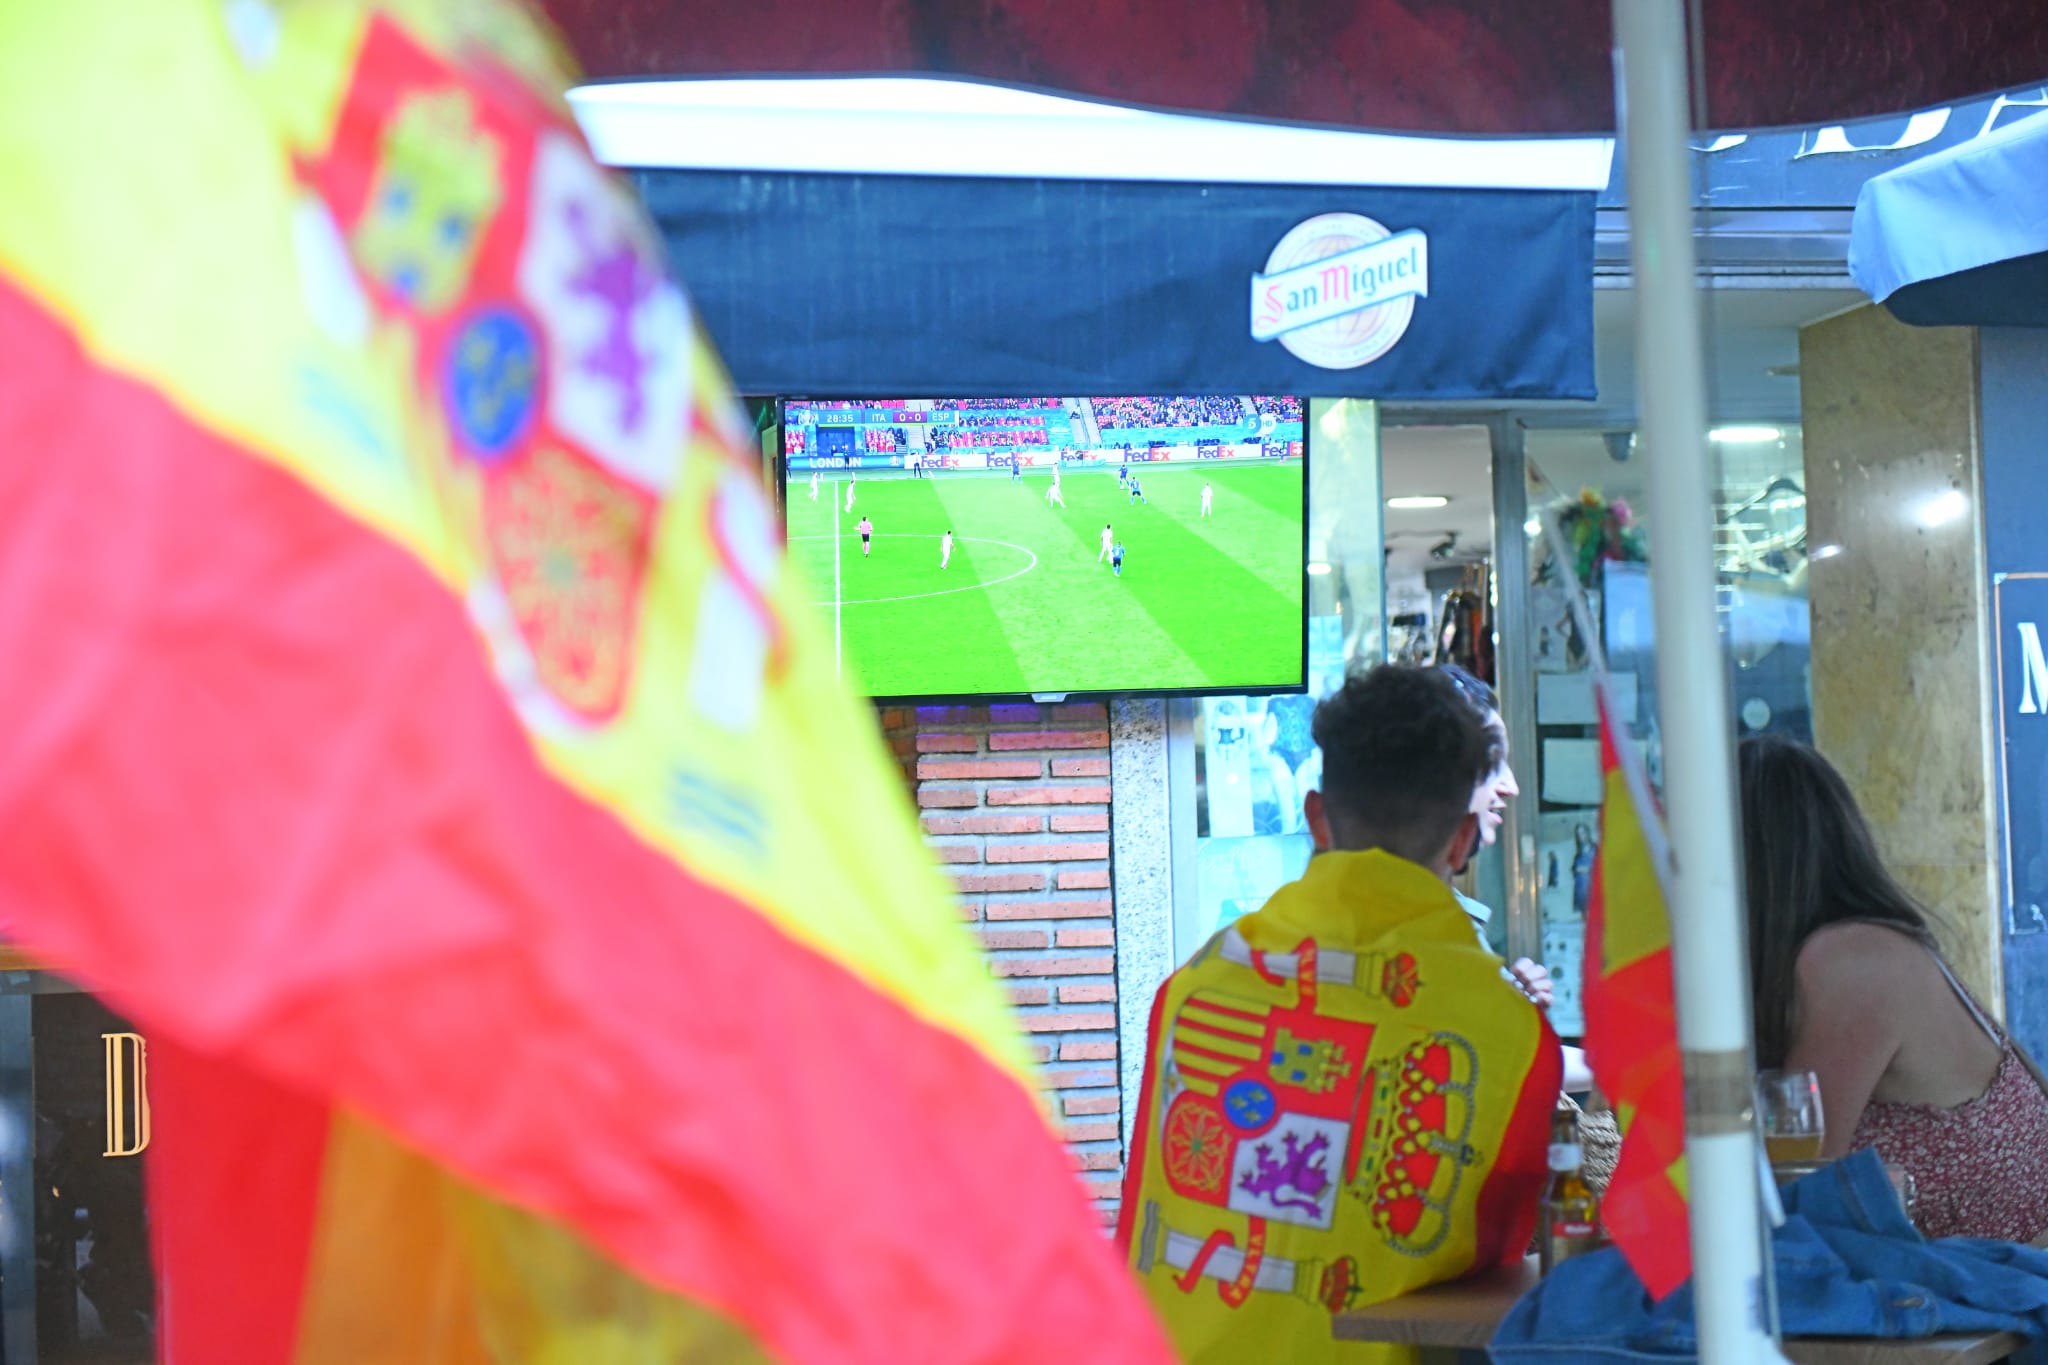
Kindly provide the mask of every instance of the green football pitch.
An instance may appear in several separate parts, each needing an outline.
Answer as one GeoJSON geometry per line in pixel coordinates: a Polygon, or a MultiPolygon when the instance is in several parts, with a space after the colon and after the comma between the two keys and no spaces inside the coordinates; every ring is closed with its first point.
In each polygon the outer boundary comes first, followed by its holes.
{"type": "Polygon", "coordinates": [[[891,696],[1289,686],[1302,682],[1302,464],[1147,466],[1140,478],[1149,501],[1131,505],[1112,468],[1063,474],[1064,508],[1049,502],[1050,475],[1036,472],[1013,484],[1007,472],[861,478],[848,513],[845,474],[823,477],[814,503],[807,474],[793,475],[788,487],[790,548],[832,624],[843,667],[871,696],[891,696]],[[1105,522],[1126,548],[1121,578],[1098,555],[1105,522]],[[855,526],[864,514],[874,522],[873,553],[864,560],[855,526]],[[950,565],[941,569],[941,535],[950,529],[956,538],[950,565]],[[1199,515],[1203,482],[1214,487],[1213,516],[1199,515]]]}

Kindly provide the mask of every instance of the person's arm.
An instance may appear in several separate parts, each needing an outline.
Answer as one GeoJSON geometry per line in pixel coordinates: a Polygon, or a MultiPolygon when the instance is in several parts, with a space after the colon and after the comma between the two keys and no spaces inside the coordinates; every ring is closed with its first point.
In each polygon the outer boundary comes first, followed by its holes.
{"type": "Polygon", "coordinates": [[[1554,1001],[1554,984],[1546,965],[1525,957],[1514,962],[1509,969],[1518,986],[1529,999],[1541,1009],[1547,1010],[1554,1001]]]}
{"type": "MultiPolygon", "coordinates": [[[[1531,959],[1521,958],[1508,968],[1518,987],[1539,1009],[1548,1010],[1554,1001],[1554,983],[1546,966],[1531,959]]],[[[1563,1063],[1562,1089],[1568,1093],[1580,1093],[1591,1089],[1593,1084],[1592,1072],[1583,1049],[1564,1045],[1562,1049],[1563,1063]]]]}
{"type": "Polygon", "coordinates": [[[1838,924],[1815,932],[1801,948],[1796,966],[1796,1013],[1783,1069],[1812,1071],[1819,1080],[1825,1129],[1822,1156],[1831,1159],[1846,1155],[1863,1110],[1897,1054],[1902,1040],[1900,988],[1909,979],[1910,955],[1923,951],[1901,934],[1871,924],[1838,924]]]}

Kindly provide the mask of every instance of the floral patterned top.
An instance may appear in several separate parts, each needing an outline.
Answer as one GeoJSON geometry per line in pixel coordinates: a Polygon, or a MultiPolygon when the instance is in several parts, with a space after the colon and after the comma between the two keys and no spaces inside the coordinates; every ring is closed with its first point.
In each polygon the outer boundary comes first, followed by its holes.
{"type": "Polygon", "coordinates": [[[2048,1094],[2015,1044],[1993,1025],[1944,963],[1942,971],[1979,1023],[2004,1051],[1993,1081],[1982,1095],[1952,1108],[1920,1104],[1873,1102],[1865,1107],[1853,1136],[1852,1151],[1874,1146],[1884,1159],[1909,1171],[1917,1191],[1913,1220],[1927,1238],[1963,1236],[2030,1242],[2048,1232],[2048,1094]]]}

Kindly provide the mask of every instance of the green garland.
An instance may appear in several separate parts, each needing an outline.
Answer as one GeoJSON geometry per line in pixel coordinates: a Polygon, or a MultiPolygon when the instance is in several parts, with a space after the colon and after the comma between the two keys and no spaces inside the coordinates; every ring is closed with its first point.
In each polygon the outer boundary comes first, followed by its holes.
{"type": "MultiPolygon", "coordinates": [[[[1582,586],[1593,586],[1600,565],[1607,561],[1644,564],[1648,559],[1646,539],[1629,505],[1624,499],[1605,500],[1598,490],[1585,488],[1576,501],[1565,504],[1556,514],[1559,529],[1572,554],[1575,575],[1582,586]]],[[[1551,583],[1555,577],[1554,555],[1545,552],[1537,574],[1537,583],[1551,583]]]]}

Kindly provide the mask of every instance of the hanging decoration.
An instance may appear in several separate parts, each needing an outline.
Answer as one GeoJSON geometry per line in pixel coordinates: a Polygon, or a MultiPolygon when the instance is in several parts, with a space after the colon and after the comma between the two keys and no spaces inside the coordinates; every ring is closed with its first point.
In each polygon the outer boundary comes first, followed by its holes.
{"type": "MultiPolygon", "coordinates": [[[[1558,525],[1571,551],[1574,577],[1581,586],[1594,586],[1599,569],[1605,562],[1648,563],[1647,540],[1627,501],[1618,497],[1609,501],[1596,489],[1588,487],[1558,512],[1558,525]]],[[[1546,544],[1535,573],[1535,583],[1548,584],[1557,581],[1555,557],[1546,544]]]]}

